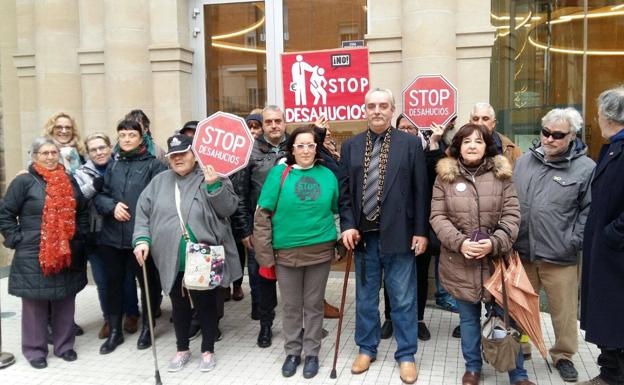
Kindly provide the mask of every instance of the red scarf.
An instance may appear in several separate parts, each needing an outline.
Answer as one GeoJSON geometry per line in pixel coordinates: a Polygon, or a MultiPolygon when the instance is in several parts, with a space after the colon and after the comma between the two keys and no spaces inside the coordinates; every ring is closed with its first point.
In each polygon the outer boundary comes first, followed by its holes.
{"type": "Polygon", "coordinates": [[[41,236],[39,256],[40,265],[44,276],[57,273],[71,264],[71,253],[69,241],[73,238],[75,231],[75,214],[76,202],[72,185],[64,167],[59,164],[55,170],[49,170],[37,163],[33,163],[33,168],[46,182],[46,194],[43,211],[41,227],[41,236]]]}

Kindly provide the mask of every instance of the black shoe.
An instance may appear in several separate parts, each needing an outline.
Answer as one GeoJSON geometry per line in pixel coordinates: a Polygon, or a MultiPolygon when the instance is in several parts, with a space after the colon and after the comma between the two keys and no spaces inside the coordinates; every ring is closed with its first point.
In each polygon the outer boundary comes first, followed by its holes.
{"type": "Polygon", "coordinates": [[[264,348],[270,347],[272,343],[272,335],[271,326],[265,325],[261,325],[261,328],[258,336],[257,343],[259,347],[264,348]]]}
{"type": "Polygon", "coordinates": [[[65,361],[70,362],[77,360],[78,357],[76,352],[72,349],[66,351],[60,355],[58,356],[61,358],[65,361]]]}
{"type": "Polygon", "coordinates": [[[288,355],[285,360],[282,367],[282,375],[285,377],[289,377],[293,376],[296,372],[296,371],[297,366],[301,363],[301,358],[300,356],[292,355],[288,355]]]}
{"type": "Polygon", "coordinates": [[[570,360],[564,359],[560,359],[555,366],[559,373],[562,379],[566,382],[574,382],[578,381],[578,373],[573,364],[570,360]]]}
{"type": "Polygon", "coordinates": [[[426,341],[430,340],[431,336],[430,332],[427,327],[426,325],[423,321],[419,321],[418,324],[418,339],[423,340],[421,341],[426,341]]]}
{"type": "Polygon", "coordinates": [[[381,328],[381,339],[388,339],[392,336],[393,332],[393,325],[391,320],[386,319],[381,328]]]}
{"type": "Polygon", "coordinates": [[[160,318],[162,314],[162,310],[161,310],[160,306],[155,310],[154,314],[154,318],[160,318]]]}
{"type": "Polygon", "coordinates": [[[216,332],[215,337],[215,341],[221,341],[223,336],[222,337],[222,333],[218,326],[216,332]]]}
{"type": "Polygon", "coordinates": [[[137,347],[139,350],[143,350],[148,348],[152,346],[149,324],[145,322],[140,333],[139,337],[137,341],[137,347]]]}
{"type": "Polygon", "coordinates": [[[461,338],[461,330],[459,325],[453,329],[452,333],[452,337],[457,338],[461,338]]]}
{"type": "Polygon", "coordinates": [[[259,308],[258,305],[254,304],[252,304],[251,319],[254,320],[260,320],[259,308]]]}
{"type": "Polygon", "coordinates": [[[30,361],[29,362],[32,367],[38,369],[42,369],[47,367],[47,361],[45,357],[41,357],[41,358],[34,359],[30,361]]]}
{"type": "Polygon", "coordinates": [[[318,372],[319,366],[318,357],[316,356],[306,356],[305,359],[303,371],[303,377],[307,379],[313,378],[318,372]]]}
{"type": "Polygon", "coordinates": [[[196,324],[192,322],[189,329],[189,339],[190,341],[194,340],[200,336],[201,334],[201,328],[199,324],[196,324]]]}
{"type": "Polygon", "coordinates": [[[82,336],[84,334],[84,330],[78,325],[75,322],[74,324],[75,332],[75,336],[82,336]]]}
{"type": "Polygon", "coordinates": [[[114,351],[116,347],[123,343],[124,339],[121,322],[121,316],[108,316],[108,323],[110,328],[108,337],[105,342],[101,345],[100,350],[100,354],[108,354],[114,351]]]}

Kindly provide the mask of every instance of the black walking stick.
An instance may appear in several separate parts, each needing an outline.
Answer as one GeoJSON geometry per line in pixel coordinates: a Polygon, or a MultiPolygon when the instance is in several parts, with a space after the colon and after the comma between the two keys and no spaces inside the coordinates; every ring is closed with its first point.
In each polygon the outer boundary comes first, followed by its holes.
{"type": "Polygon", "coordinates": [[[152,301],[151,303],[149,288],[148,283],[148,279],[146,267],[146,260],[144,260],[142,266],[143,275],[144,279],[144,287],[146,298],[148,317],[150,331],[152,350],[154,360],[155,372],[155,377],[156,385],[162,385],[162,383],[158,367],[157,355],[156,348],[154,331],[152,311],[151,307],[152,301]]]}
{"type": "MultiPolygon", "coordinates": [[[[11,365],[15,362],[15,358],[13,354],[7,352],[3,352],[2,349],[2,339],[1,318],[1,305],[0,308],[0,369],[2,369],[11,365]]],[[[1,297],[1,293],[0,291],[0,295],[1,297]]]]}
{"type": "Polygon", "coordinates": [[[340,340],[342,327],[342,323],[344,314],[344,309],[346,297],[346,293],[353,255],[353,250],[348,250],[346,254],[346,265],[344,278],[341,299],[339,317],[336,339],[334,356],[332,370],[330,376],[331,379],[336,379],[337,377],[336,369],[337,361],[340,345],[340,340]]]}

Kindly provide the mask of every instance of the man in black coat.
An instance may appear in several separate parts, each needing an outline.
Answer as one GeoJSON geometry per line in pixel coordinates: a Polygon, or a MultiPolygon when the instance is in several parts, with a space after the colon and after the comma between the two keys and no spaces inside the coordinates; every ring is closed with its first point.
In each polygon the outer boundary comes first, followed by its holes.
{"type": "Polygon", "coordinates": [[[581,328],[586,331],[585,339],[597,345],[601,350],[598,360],[601,375],[579,385],[624,385],[624,198],[624,99],[624,87],[620,86],[603,92],[598,99],[598,120],[603,137],[611,142],[602,146],[591,186],[592,200],[584,234],[582,276],[581,307],[581,328]]]}
{"type": "Polygon", "coordinates": [[[339,182],[340,186],[340,212],[342,239],[346,247],[356,250],[356,322],[355,339],[360,351],[352,366],[352,374],[364,373],[375,359],[380,338],[379,305],[378,295],[383,275],[390,299],[397,346],[395,358],[400,364],[400,378],[407,383],[414,383],[418,377],[413,355],[417,352],[416,279],[415,256],[422,254],[427,246],[429,204],[427,174],[422,146],[419,138],[402,132],[391,126],[391,121],[395,108],[394,98],[390,90],[377,88],[369,91],[365,98],[365,106],[369,129],[348,140],[342,146],[339,182]]]}

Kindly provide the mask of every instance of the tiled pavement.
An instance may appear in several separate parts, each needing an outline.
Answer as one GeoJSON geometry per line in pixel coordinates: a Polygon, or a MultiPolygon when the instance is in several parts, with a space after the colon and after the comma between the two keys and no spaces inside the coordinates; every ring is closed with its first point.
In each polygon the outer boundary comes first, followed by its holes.
{"type": "MultiPolygon", "coordinates": [[[[163,301],[163,315],[158,321],[156,330],[159,368],[163,384],[249,384],[258,385],[281,384],[401,384],[398,367],[393,358],[395,340],[382,340],[379,349],[378,359],[364,375],[352,375],[350,371],[351,362],[357,351],[353,340],[354,326],[354,283],[352,275],[348,292],[338,366],[338,377],[335,381],[329,378],[332,363],[337,320],[326,320],[325,327],[331,333],[323,342],[320,356],[321,364],[320,373],[309,381],[302,377],[300,368],[295,376],[287,379],[282,377],[280,369],[284,358],[280,316],[278,310],[273,330],[274,334],[273,345],[265,350],[255,345],[259,324],[249,319],[250,299],[246,282],[244,287],[246,295],[243,301],[226,303],[225,316],[220,323],[225,338],[216,344],[217,367],[213,372],[201,373],[198,369],[200,340],[191,341],[192,362],[179,373],[167,373],[166,367],[175,350],[175,339],[172,326],[169,322],[170,304],[168,300],[163,301]]],[[[127,335],[125,343],[107,357],[97,353],[102,341],[96,338],[102,322],[95,287],[90,284],[77,296],[76,320],[86,331],[85,335],[76,338],[77,361],[68,363],[50,353],[48,359],[48,368],[43,370],[32,369],[20,352],[20,300],[7,294],[7,278],[0,280],[3,350],[15,354],[17,362],[12,366],[0,371],[0,385],[65,384],[102,384],[111,385],[134,384],[155,384],[152,350],[136,350],[136,335],[127,335]]],[[[420,342],[416,360],[420,371],[417,385],[444,385],[459,384],[464,369],[459,340],[450,336],[452,330],[458,323],[458,316],[431,306],[426,309],[425,320],[432,334],[431,341],[420,342]]],[[[579,354],[573,358],[581,380],[596,376],[598,369],[595,363],[598,351],[595,346],[586,344],[579,336],[579,354]]],[[[526,363],[530,378],[539,385],[564,385],[555,369],[550,375],[544,362],[534,351],[534,359],[526,363]]],[[[331,303],[339,304],[343,273],[333,272],[330,277],[326,296],[331,303]]],[[[496,373],[486,364],[483,371],[482,384],[508,384],[507,374],[496,373]]],[[[554,338],[549,316],[543,313],[542,323],[547,346],[551,346],[554,338]]]]}

